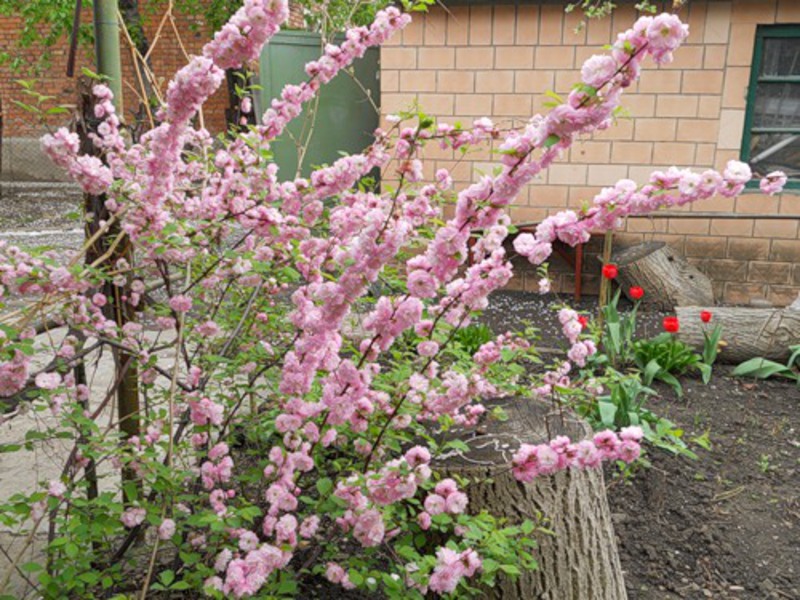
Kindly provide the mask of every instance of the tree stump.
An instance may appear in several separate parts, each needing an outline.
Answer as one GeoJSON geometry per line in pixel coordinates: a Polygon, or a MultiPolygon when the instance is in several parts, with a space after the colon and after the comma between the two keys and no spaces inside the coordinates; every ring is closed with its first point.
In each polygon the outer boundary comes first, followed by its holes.
{"type": "Polygon", "coordinates": [[[680,324],[679,339],[698,350],[703,348],[704,340],[703,331],[710,331],[716,323],[722,326],[721,339],[726,343],[719,354],[718,360],[737,364],[755,357],[760,357],[781,362],[788,360],[790,354],[789,346],[800,344],[800,310],[789,307],[781,309],[738,307],[718,307],[710,309],[706,306],[685,306],[676,309],[680,324]],[[711,310],[713,316],[711,322],[707,324],[700,322],[700,310],[711,310]]]}
{"type": "Polygon", "coordinates": [[[672,311],[676,306],[697,305],[713,306],[714,302],[713,288],[710,279],[689,263],[669,246],[663,242],[648,242],[616,251],[612,256],[612,262],[618,266],[619,272],[617,280],[626,296],[631,286],[640,286],[646,291],[642,303],[659,310],[672,311]]]}
{"type": "Polygon", "coordinates": [[[510,472],[511,458],[522,443],[540,443],[562,434],[579,441],[592,434],[589,425],[570,414],[552,414],[552,406],[541,401],[511,397],[485,403],[489,407],[501,405],[509,417],[505,422],[489,418],[476,429],[449,431],[447,438],[457,438],[469,445],[469,451],[453,453],[437,461],[434,468],[446,474],[467,477],[472,482],[465,488],[470,500],[468,510],[475,515],[485,509],[495,515],[507,517],[515,524],[542,515],[553,535],[535,531],[538,547],[534,555],[540,565],[537,571],[524,571],[516,580],[501,574],[494,588],[487,589],[484,597],[507,600],[623,600],[627,598],[601,469],[571,470],[551,476],[535,478],[529,485],[517,481],[510,472]]]}

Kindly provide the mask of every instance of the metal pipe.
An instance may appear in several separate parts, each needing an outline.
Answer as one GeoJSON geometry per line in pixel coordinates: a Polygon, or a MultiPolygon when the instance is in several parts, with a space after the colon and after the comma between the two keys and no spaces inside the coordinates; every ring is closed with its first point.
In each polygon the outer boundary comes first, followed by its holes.
{"type": "Polygon", "coordinates": [[[95,56],[98,73],[109,78],[108,85],[114,95],[114,102],[118,115],[123,113],[121,62],[117,0],[94,0],[93,5],[95,44],[95,56]]]}

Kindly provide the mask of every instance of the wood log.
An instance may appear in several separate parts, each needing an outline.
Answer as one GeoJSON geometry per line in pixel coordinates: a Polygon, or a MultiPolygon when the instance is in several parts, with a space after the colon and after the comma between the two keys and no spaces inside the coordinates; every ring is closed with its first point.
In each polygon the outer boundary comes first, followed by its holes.
{"type": "Polygon", "coordinates": [[[535,531],[538,546],[535,556],[540,568],[535,571],[524,571],[516,580],[501,574],[494,588],[486,589],[483,597],[507,600],[621,600],[627,597],[601,469],[571,470],[551,476],[535,478],[529,485],[517,481],[510,472],[509,466],[513,455],[522,443],[540,443],[562,434],[578,440],[591,436],[589,425],[573,416],[553,414],[551,405],[532,399],[505,398],[487,404],[488,408],[499,405],[507,412],[508,420],[488,419],[476,429],[450,431],[447,438],[456,437],[467,444],[469,450],[450,454],[435,463],[435,468],[445,474],[466,477],[472,482],[464,488],[470,499],[468,510],[475,515],[485,509],[493,514],[506,517],[516,524],[540,515],[554,535],[535,531]]]}
{"type": "Polygon", "coordinates": [[[698,305],[713,306],[714,300],[712,285],[710,279],[664,242],[647,242],[615,251],[610,261],[618,266],[619,272],[617,281],[627,296],[630,286],[640,286],[646,291],[642,303],[657,310],[673,311],[676,306],[698,305]]]}
{"type": "Polygon", "coordinates": [[[800,311],[789,307],[782,309],[774,308],[724,307],[709,308],[706,306],[686,306],[675,309],[680,322],[679,339],[698,350],[702,349],[704,342],[703,331],[710,331],[716,323],[722,326],[721,339],[726,342],[718,356],[718,360],[733,363],[739,363],[754,357],[761,357],[780,362],[788,360],[790,354],[788,346],[800,344],[800,311]],[[707,325],[700,320],[700,310],[711,310],[713,320],[707,325]]]}

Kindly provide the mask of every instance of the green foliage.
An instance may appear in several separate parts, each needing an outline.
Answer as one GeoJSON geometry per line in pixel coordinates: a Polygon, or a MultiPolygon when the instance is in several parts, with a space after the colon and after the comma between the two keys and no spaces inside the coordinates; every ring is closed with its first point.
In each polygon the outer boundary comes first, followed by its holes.
{"type": "Polygon", "coordinates": [[[703,361],[703,358],[684,343],[678,340],[671,334],[666,332],[648,340],[642,340],[634,342],[634,361],[642,373],[642,379],[645,385],[649,385],[655,380],[659,380],[671,386],[679,397],[682,397],[682,387],[677,377],[686,373],[693,369],[700,371],[704,383],[708,383],[712,374],[711,366],[703,361]]]}
{"type": "Polygon", "coordinates": [[[707,365],[712,366],[716,360],[719,350],[720,339],[722,332],[722,326],[717,323],[710,333],[705,330],[703,331],[704,339],[704,345],[702,355],[703,362],[707,365]]]}
{"type": "MultiPolygon", "coordinates": [[[[582,11],[585,19],[600,19],[611,15],[617,5],[614,0],[577,0],[566,5],[565,12],[570,13],[578,9],[582,11]]],[[[641,12],[656,13],[656,6],[649,0],[641,0],[635,5],[635,9],[641,12]]],[[[584,20],[579,23],[579,28],[585,27],[586,22],[584,20]]]]}
{"type": "Polygon", "coordinates": [[[642,428],[646,440],[653,445],[671,452],[693,458],[697,458],[683,439],[683,431],[668,419],[660,417],[645,407],[646,398],[655,395],[655,391],[643,384],[638,373],[624,374],[609,367],[600,377],[592,378],[592,384],[607,389],[606,393],[595,396],[587,396],[577,403],[578,412],[587,419],[595,429],[618,429],[636,424],[642,428]]]}
{"type": "Polygon", "coordinates": [[[774,376],[786,378],[797,382],[800,388],[800,345],[790,346],[791,356],[785,364],[758,357],[748,360],[738,365],[733,372],[734,376],[755,378],[756,379],[766,379],[774,376]]]}
{"type": "Polygon", "coordinates": [[[633,338],[636,326],[637,313],[639,306],[639,302],[635,303],[631,311],[623,315],[617,308],[621,297],[621,289],[618,290],[609,303],[602,307],[603,322],[602,343],[602,348],[611,365],[615,367],[628,364],[633,361],[634,342],[633,338]]]}
{"type": "Polygon", "coordinates": [[[489,327],[484,324],[474,324],[462,328],[456,331],[452,341],[461,347],[467,353],[471,356],[475,354],[480,348],[484,344],[492,340],[494,335],[489,327]]]}

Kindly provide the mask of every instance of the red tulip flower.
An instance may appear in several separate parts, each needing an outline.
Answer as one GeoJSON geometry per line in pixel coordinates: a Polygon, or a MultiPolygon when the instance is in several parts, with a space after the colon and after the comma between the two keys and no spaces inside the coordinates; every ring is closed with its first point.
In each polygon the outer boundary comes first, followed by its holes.
{"type": "Polygon", "coordinates": [[[712,313],[709,311],[705,311],[705,310],[700,312],[700,318],[703,323],[708,323],[710,322],[712,318],[712,313]]]}
{"type": "Polygon", "coordinates": [[[673,333],[677,333],[679,330],[679,321],[677,317],[673,316],[668,316],[663,319],[663,327],[666,332],[673,333]]]}
{"type": "Polygon", "coordinates": [[[616,265],[610,263],[603,266],[602,270],[602,274],[605,278],[610,280],[616,278],[618,274],[618,269],[616,265]]]}
{"type": "Polygon", "coordinates": [[[586,316],[580,315],[577,319],[583,329],[585,329],[587,326],[589,322],[588,318],[586,316]]]}
{"type": "Polygon", "coordinates": [[[634,300],[640,300],[644,295],[644,289],[639,286],[632,286],[629,290],[630,297],[634,300]]]}

